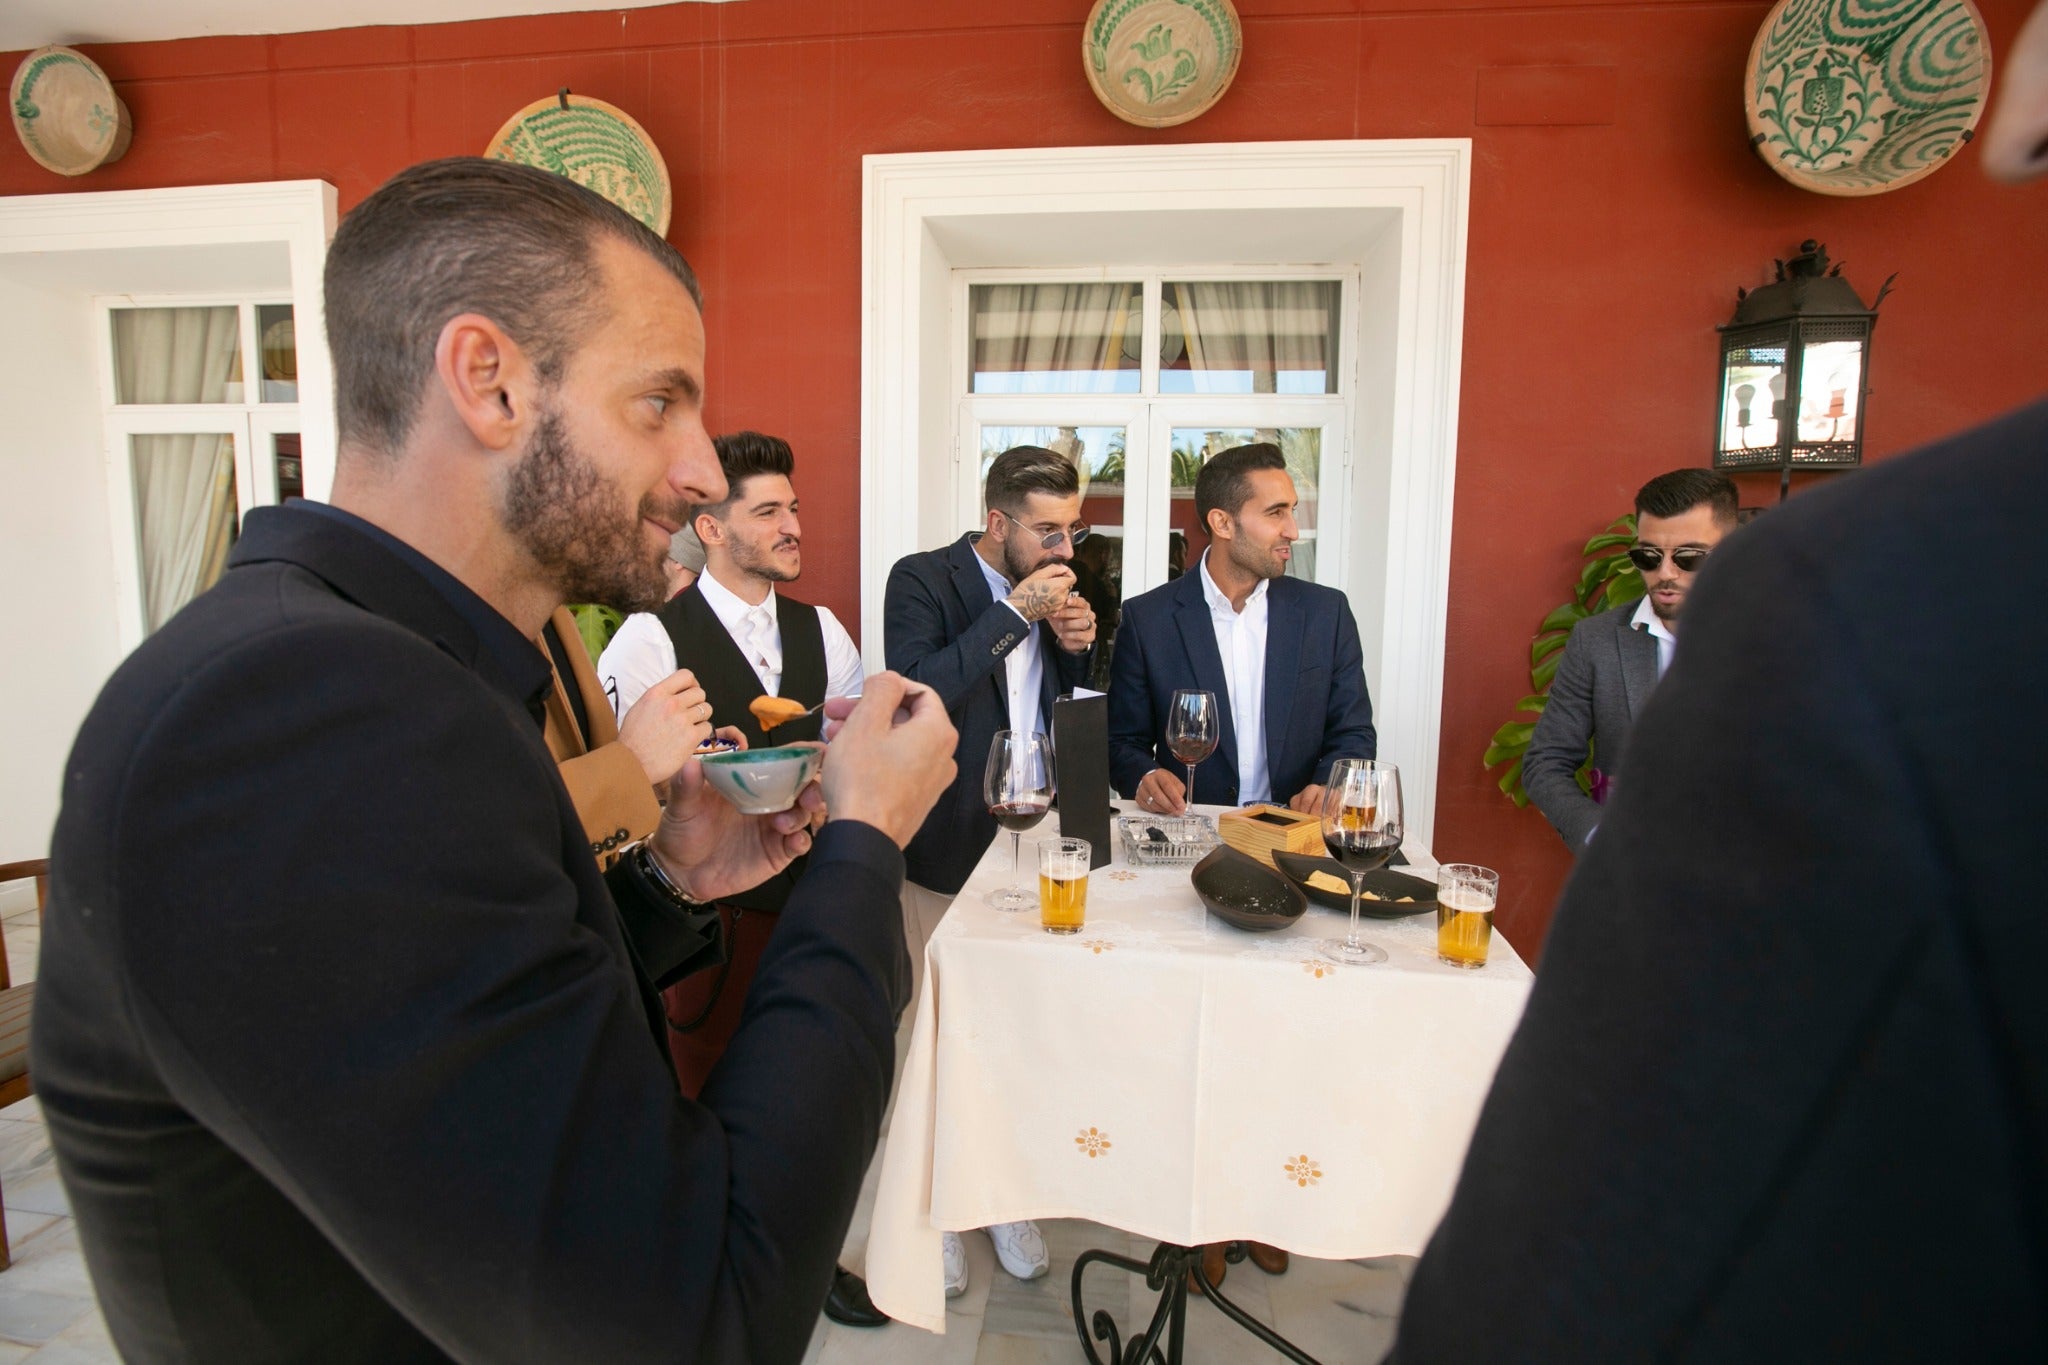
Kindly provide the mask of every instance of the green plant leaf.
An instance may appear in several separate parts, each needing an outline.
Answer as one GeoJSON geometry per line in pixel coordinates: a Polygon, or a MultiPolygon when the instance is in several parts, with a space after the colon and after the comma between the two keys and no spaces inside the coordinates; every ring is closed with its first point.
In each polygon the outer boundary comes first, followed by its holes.
{"type": "Polygon", "coordinates": [[[1497,782],[1497,787],[1520,807],[1526,807],[1530,802],[1522,783],[1523,760],[1517,759],[1501,776],[1497,782]]]}
{"type": "Polygon", "coordinates": [[[1555,631],[1569,631],[1577,622],[1586,619],[1591,613],[1583,606],[1576,602],[1565,604],[1554,609],[1543,621],[1539,628],[1539,633],[1547,633],[1555,631]]]}
{"type": "Polygon", "coordinates": [[[1531,685],[1540,689],[1548,689],[1554,678],[1562,657],[1561,652],[1553,655],[1531,669],[1531,685]]]}
{"type": "Polygon", "coordinates": [[[1532,668],[1561,651],[1567,642],[1568,637],[1560,633],[1540,637],[1531,643],[1530,660],[1532,668]]]}
{"type": "Polygon", "coordinates": [[[1582,568],[1575,589],[1575,600],[1581,604],[1591,604],[1595,590],[1604,579],[1609,571],[1604,558],[1596,558],[1588,561],[1582,568]]]}
{"type": "Polygon", "coordinates": [[[1594,537],[1586,542],[1583,553],[1590,555],[1605,550],[1628,546],[1634,539],[1632,532],[1608,532],[1594,537]]]}
{"type": "Polygon", "coordinates": [[[1516,712],[1527,712],[1541,715],[1547,708],[1548,695],[1546,691],[1525,696],[1515,707],[1516,712]]]}
{"type": "Polygon", "coordinates": [[[1533,736],[1534,722],[1510,722],[1502,725],[1495,733],[1494,742],[1496,746],[1507,747],[1525,747],[1533,736]]]}

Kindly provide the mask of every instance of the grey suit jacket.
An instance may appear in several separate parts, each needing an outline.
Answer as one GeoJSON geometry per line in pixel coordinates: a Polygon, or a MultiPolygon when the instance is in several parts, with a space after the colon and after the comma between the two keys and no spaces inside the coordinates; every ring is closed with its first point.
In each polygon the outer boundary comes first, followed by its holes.
{"type": "Polygon", "coordinates": [[[1610,775],[1618,772],[1629,727],[1657,682],[1657,640],[1647,632],[1630,628],[1635,602],[1584,619],[1572,630],[1523,763],[1523,784],[1527,793],[1575,854],[1582,851],[1603,809],[1578,787],[1573,773],[1586,761],[1588,741],[1593,745],[1595,766],[1610,775]]]}

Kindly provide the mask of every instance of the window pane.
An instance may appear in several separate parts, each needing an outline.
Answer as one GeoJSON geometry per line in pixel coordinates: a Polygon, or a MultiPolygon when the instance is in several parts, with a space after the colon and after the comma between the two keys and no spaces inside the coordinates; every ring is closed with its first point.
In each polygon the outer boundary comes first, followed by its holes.
{"type": "Polygon", "coordinates": [[[297,384],[297,362],[293,308],[290,304],[257,305],[256,323],[262,370],[261,401],[267,403],[290,403],[298,401],[297,384]]]}
{"type": "Polygon", "coordinates": [[[280,505],[289,498],[304,497],[303,471],[301,459],[301,436],[296,433],[278,433],[272,437],[273,455],[276,471],[277,495],[280,505]]]}
{"type": "Polygon", "coordinates": [[[1313,582],[1316,566],[1321,428],[1252,428],[1212,429],[1176,427],[1171,430],[1171,490],[1169,508],[1169,531],[1165,570],[1169,580],[1192,568],[1209,544],[1209,537],[1195,512],[1194,487],[1199,470],[1214,454],[1248,444],[1267,443],[1279,445],[1299,501],[1295,512],[1299,535],[1291,548],[1286,575],[1313,582]]]}
{"type": "Polygon", "coordinates": [[[116,383],[116,402],[122,404],[202,404],[243,402],[238,308],[231,306],[214,307],[118,309],[111,312],[116,383]]]}
{"type": "Polygon", "coordinates": [[[152,632],[168,621],[177,610],[220,577],[237,532],[237,502],[232,437],[225,433],[139,435],[129,438],[135,491],[139,558],[146,629],[152,632]]]}
{"type": "Polygon", "coordinates": [[[1135,393],[1139,390],[1142,328],[1142,287],[1136,283],[1059,283],[1020,285],[977,285],[970,287],[972,393],[1135,393]]]}
{"type": "Polygon", "coordinates": [[[1110,660],[1120,614],[1125,514],[1124,478],[1127,432],[1123,426],[985,426],[980,427],[978,477],[982,484],[995,457],[1017,445],[1037,445],[1067,456],[1080,467],[1083,499],[1081,517],[1091,531],[1074,549],[1072,562],[1079,591],[1095,610],[1097,622],[1097,658],[1089,684],[1101,690],[1107,687],[1110,660]]]}
{"type": "Polygon", "coordinates": [[[1162,291],[1160,392],[1165,393],[1236,394],[1327,394],[1336,392],[1341,291],[1338,281],[1166,283],[1162,291]]]}

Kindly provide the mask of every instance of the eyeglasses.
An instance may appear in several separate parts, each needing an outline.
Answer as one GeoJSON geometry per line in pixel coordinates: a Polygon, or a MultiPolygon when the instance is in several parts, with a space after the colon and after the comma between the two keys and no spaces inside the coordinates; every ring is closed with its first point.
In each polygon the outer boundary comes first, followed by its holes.
{"type": "MultiPolygon", "coordinates": [[[[1672,549],[1669,553],[1674,568],[1681,572],[1689,573],[1697,571],[1712,552],[1707,548],[1688,546],[1672,549]]],[[[1646,573],[1656,572],[1667,553],[1662,548],[1648,545],[1633,545],[1627,551],[1627,556],[1639,571],[1646,573]]]]}
{"type": "Polygon", "coordinates": [[[1041,548],[1048,550],[1055,549],[1063,540],[1076,547],[1090,535],[1090,528],[1083,524],[1042,534],[1002,509],[995,509],[1003,516],[1028,534],[1037,537],[1041,548]]]}

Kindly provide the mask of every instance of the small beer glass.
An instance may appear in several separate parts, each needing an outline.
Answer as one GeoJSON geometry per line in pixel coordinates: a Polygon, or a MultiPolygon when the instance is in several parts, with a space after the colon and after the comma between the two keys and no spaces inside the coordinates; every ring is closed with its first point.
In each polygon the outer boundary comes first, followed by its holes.
{"type": "Polygon", "coordinates": [[[1438,957],[1442,963],[1464,969],[1477,969],[1486,966],[1500,880],[1497,871],[1469,864],[1445,864],[1438,869],[1438,957]]]}
{"type": "Polygon", "coordinates": [[[1038,845],[1041,923],[1046,932],[1057,934],[1073,934],[1084,926],[1088,876],[1091,860],[1091,845],[1085,840],[1069,836],[1041,841],[1038,845]]]}

